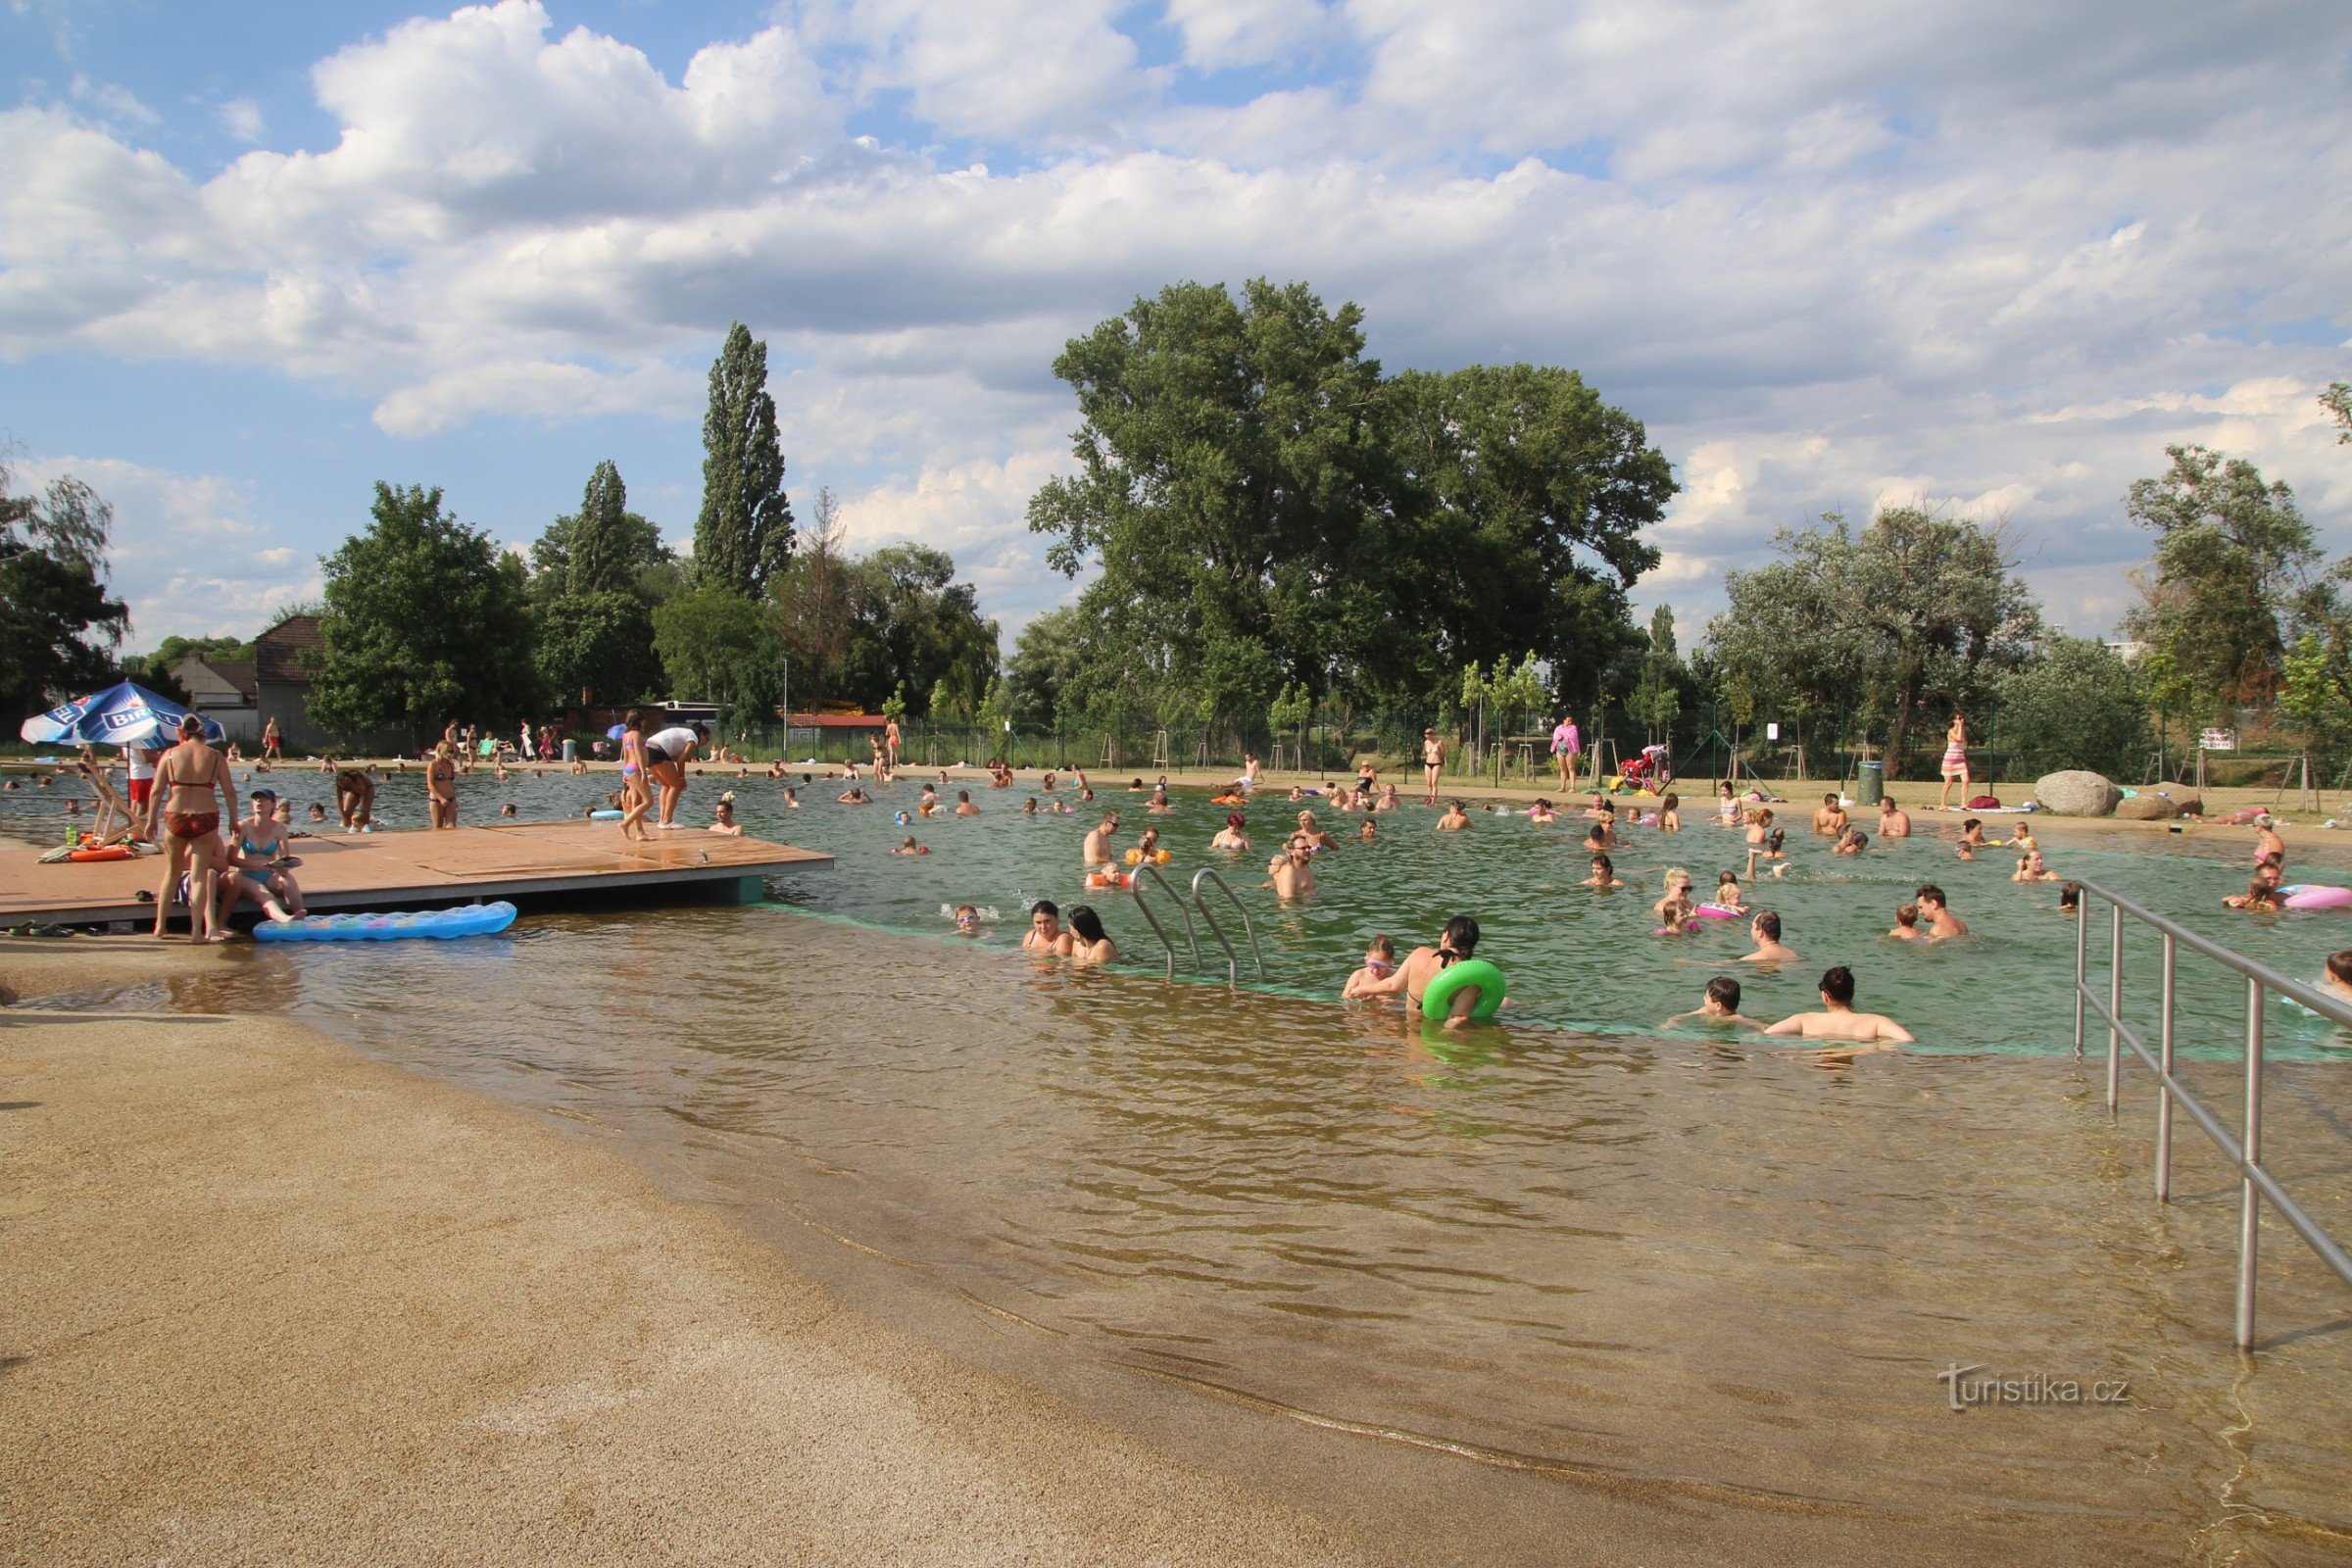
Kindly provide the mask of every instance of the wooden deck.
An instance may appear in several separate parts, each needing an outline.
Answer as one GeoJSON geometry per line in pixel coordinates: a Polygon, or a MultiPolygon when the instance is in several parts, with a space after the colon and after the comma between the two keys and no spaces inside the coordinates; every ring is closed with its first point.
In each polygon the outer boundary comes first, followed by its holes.
{"type": "MultiPolygon", "coordinates": [[[[357,834],[327,833],[288,841],[301,862],[295,873],[311,910],[448,906],[494,899],[522,900],[591,891],[706,887],[714,894],[756,899],[760,877],[796,865],[830,861],[829,856],[752,838],[717,835],[701,829],[662,831],[652,844],[624,841],[615,822],[563,821],[357,834]]],[[[127,861],[39,864],[39,848],[0,848],[0,925],[35,920],[65,924],[153,919],[153,906],[136,900],[139,890],[154,891],[163,874],[160,857],[127,861]]]]}

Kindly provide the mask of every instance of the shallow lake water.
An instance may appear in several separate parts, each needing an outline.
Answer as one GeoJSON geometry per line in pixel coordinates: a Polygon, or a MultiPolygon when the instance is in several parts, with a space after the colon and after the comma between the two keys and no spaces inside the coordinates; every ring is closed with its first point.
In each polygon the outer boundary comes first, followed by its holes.
{"type": "MultiPolygon", "coordinates": [[[[2121,1122],[2106,1115],[2100,1063],[2070,1058],[2073,934],[2050,886],[2012,885],[2000,853],[1960,864],[1940,820],[1909,844],[1844,863],[1810,841],[1750,902],[1781,910],[1803,963],[1748,978],[1751,1013],[1808,1005],[1820,966],[1843,961],[1925,1047],[1849,1062],[1655,1029],[1743,950],[1737,929],[1659,939],[1647,908],[1663,867],[1741,864],[1739,837],[1698,820],[1676,839],[1640,831],[1617,857],[1628,890],[1585,890],[1581,829],[1480,814],[1469,833],[1440,837],[1420,808],[1381,816],[1381,840],[1322,857],[1323,893],[1287,909],[1261,887],[1263,853],[1226,870],[1257,926],[1269,979],[1234,992],[1182,963],[1174,986],[1131,903],[1078,887],[1080,817],[1021,815],[1028,790],[970,789],[984,815],[895,825],[907,784],[871,808],[836,806],[821,774],[788,812],[776,783],[697,778],[684,815],[733,786],[750,829],[841,857],[772,881],[768,906],[529,915],[498,940],[242,950],[210,976],[90,993],[81,1003],[288,1011],[388,1059],[499,1096],[627,1152],[686,1196],[729,1204],[855,1299],[1212,1464],[1383,1523],[1408,1554],[1544,1562],[1596,1498],[1624,1496],[1766,1543],[1777,1519],[1833,1520],[2023,1561],[2334,1560],[2352,1529],[2352,1301],[2281,1227],[2267,1230],[2262,1355],[2228,1348],[2236,1187],[2183,1120],[2174,1205],[2147,1199],[2148,1090],[2131,1082],[2121,1122]],[[1373,929],[1418,942],[1468,909],[1513,984],[1507,1026],[1457,1036],[1332,998],[1373,929]],[[1030,961],[1012,950],[1028,900],[1094,903],[1135,963],[1097,973],[1030,961]],[[2113,1405],[1953,1409],[1937,1374],[1972,1365],[2008,1377],[2129,1383],[2113,1405]],[[1918,952],[1882,940],[1893,903],[1933,878],[1974,929],[1970,941],[1918,952]],[[996,910],[992,940],[948,935],[957,903],[996,910]],[[912,832],[931,856],[886,853],[912,832]]],[[[2156,855],[2123,841],[2074,842],[2049,858],[2302,975],[2346,940],[2330,916],[2230,916],[2247,835],[2206,831],[2156,855]]],[[[2352,1074],[2328,1028],[2290,1023],[2272,1081],[2270,1145],[2281,1170],[2339,1236],[2352,1228],[2352,1074]]],[[[2215,1104],[2232,1106],[2235,984],[2183,967],[2207,1058],[2188,1069],[2215,1104]]],[[[466,816],[575,814],[611,784],[557,775],[466,783],[466,816]]],[[[1124,836],[1161,825],[1182,887],[1225,811],[1193,793],[1157,819],[1120,789],[1124,836]]],[[[1299,808],[1269,801],[1249,809],[1261,849],[1299,808]]],[[[274,774],[300,804],[323,779],[274,774]]],[[[384,814],[422,813],[396,780],[384,814]]]]}

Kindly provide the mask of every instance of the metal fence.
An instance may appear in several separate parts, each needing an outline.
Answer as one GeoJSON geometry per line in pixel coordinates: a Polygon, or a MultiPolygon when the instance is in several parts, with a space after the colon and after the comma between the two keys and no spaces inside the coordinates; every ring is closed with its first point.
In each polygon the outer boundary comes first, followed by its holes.
{"type": "Polygon", "coordinates": [[[2154,1073],[2161,1090],[2156,1107],[2154,1193],[2158,1202],[2170,1202],[2174,1106],[2186,1111],[2239,1174],[2240,1217],[2234,1339],[2239,1348],[2255,1348],[2261,1204],[2266,1200],[2347,1286],[2352,1286],[2352,1256],[2310,1216],[2262,1162],[2266,999],[2274,993],[2335,1022],[2352,1027],[2352,1006],[2223,947],[2092,882],[2081,881],[2085,897],[2079,916],[2075,978],[2075,1054],[2079,1059],[2084,1049],[2086,1012],[2095,1012],[2108,1026],[2106,1102],[2111,1115],[2119,1110],[2123,1048],[2129,1047],[2154,1073]],[[2183,948],[2245,978],[2241,1131],[2233,1133],[2175,1076],[2178,961],[2183,948]],[[2158,1045],[2154,1052],[2124,1019],[2126,916],[2162,936],[2158,1045]],[[2089,931],[2094,898],[2110,906],[2110,945],[2107,995],[2103,1002],[2088,985],[2089,931]]]}

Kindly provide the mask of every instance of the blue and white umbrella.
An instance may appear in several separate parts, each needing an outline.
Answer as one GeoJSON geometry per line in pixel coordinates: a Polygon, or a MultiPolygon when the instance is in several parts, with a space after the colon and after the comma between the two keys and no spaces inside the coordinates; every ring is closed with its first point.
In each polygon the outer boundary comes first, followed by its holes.
{"type": "MultiPolygon", "coordinates": [[[[53,745],[92,744],[152,749],[167,748],[176,742],[179,723],[189,710],[127,680],[24,720],[20,738],[34,744],[53,745]]],[[[215,720],[201,719],[205,741],[219,744],[226,739],[224,728],[215,720]]]]}

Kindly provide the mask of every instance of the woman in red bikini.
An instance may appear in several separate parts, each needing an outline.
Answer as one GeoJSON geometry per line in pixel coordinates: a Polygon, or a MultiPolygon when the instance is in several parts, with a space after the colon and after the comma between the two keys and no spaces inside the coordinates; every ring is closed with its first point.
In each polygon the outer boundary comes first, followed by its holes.
{"type": "Polygon", "coordinates": [[[225,932],[216,929],[212,916],[221,842],[218,830],[224,809],[233,821],[236,811],[233,782],[223,760],[202,741],[202,719],[191,713],[181,720],[178,743],[163,755],[156,767],[155,792],[161,800],[165,868],[158,892],[155,936],[164,937],[170,907],[183,871],[189,882],[190,938],[199,942],[225,941],[225,932]]]}

